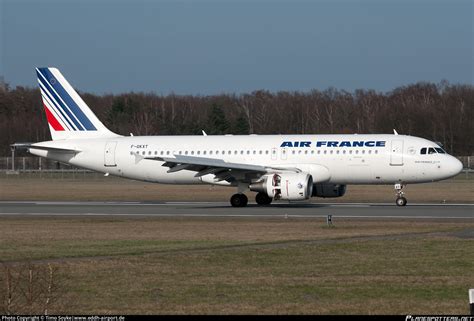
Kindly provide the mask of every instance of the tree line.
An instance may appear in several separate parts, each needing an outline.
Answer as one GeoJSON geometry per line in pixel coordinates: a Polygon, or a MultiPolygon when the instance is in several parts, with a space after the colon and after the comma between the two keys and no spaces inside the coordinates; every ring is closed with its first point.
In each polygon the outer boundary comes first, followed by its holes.
{"type": "MultiPolygon", "coordinates": [[[[392,133],[394,128],[401,134],[423,137],[443,144],[449,153],[456,155],[474,155],[474,86],[448,83],[444,81],[438,84],[423,82],[397,88],[387,93],[361,89],[350,92],[333,88],[303,92],[272,92],[260,90],[245,94],[222,94],[209,96],[144,93],[104,94],[79,93],[105,125],[116,133],[126,135],[170,135],[201,134],[203,129],[208,135],[227,134],[311,134],[392,133]]],[[[0,93],[0,155],[8,155],[11,142],[33,142],[51,140],[39,90],[18,86],[12,89],[7,86],[0,93]]]]}

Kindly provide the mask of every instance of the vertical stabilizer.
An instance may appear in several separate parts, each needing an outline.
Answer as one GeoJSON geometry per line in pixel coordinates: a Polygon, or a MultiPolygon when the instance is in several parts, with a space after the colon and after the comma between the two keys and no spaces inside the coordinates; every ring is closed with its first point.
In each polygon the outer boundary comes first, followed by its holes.
{"type": "Polygon", "coordinates": [[[59,70],[55,68],[36,68],[37,77],[43,101],[43,105],[49,125],[51,134],[53,140],[80,138],[114,137],[118,135],[108,130],[87,105],[63,76],[59,70]]]}

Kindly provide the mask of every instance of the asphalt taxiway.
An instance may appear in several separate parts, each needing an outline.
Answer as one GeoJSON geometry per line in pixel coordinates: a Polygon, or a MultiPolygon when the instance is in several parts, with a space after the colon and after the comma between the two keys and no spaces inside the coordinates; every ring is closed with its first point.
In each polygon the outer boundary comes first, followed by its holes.
{"type": "Polygon", "coordinates": [[[474,219],[474,204],[410,204],[405,207],[398,207],[394,204],[384,203],[284,203],[278,203],[263,207],[253,204],[243,208],[233,208],[226,202],[59,202],[37,201],[2,201],[0,205],[0,216],[142,216],[165,217],[302,217],[325,217],[330,214],[336,217],[359,218],[450,219],[474,219]]]}

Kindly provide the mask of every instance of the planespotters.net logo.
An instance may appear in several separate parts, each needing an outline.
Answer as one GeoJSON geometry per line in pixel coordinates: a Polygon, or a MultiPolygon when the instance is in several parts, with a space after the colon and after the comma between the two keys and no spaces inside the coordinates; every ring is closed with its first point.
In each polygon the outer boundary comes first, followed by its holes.
{"type": "Polygon", "coordinates": [[[405,321],[474,321],[474,316],[417,316],[407,315],[405,319],[405,321]]]}

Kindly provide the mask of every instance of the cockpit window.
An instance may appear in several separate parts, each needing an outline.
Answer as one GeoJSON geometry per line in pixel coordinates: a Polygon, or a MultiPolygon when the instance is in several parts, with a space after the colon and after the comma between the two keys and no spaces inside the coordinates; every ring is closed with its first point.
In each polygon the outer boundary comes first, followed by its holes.
{"type": "Polygon", "coordinates": [[[424,147],[426,148],[421,148],[420,153],[421,154],[438,154],[436,153],[444,154],[446,153],[442,148],[438,147],[424,147]]]}

